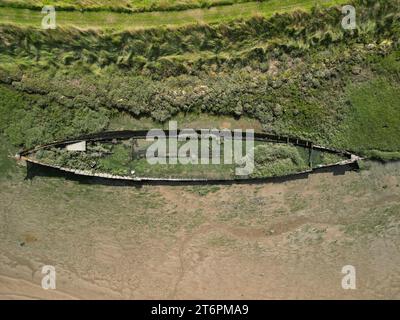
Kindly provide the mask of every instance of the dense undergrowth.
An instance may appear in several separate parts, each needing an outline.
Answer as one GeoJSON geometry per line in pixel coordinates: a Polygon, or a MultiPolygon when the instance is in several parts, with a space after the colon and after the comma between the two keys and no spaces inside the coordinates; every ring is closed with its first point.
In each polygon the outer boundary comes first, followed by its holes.
{"type": "Polygon", "coordinates": [[[400,79],[400,20],[398,0],[382,1],[357,0],[353,2],[357,10],[357,30],[343,30],[340,25],[342,14],[339,7],[326,9],[316,8],[309,13],[303,12],[276,15],[270,18],[255,17],[249,20],[209,25],[193,25],[173,29],[164,28],[116,32],[101,30],[80,30],[68,28],[45,31],[6,25],[0,26],[0,81],[5,83],[0,89],[5,98],[0,104],[6,121],[1,128],[14,144],[29,146],[62,137],[105,129],[110,118],[121,112],[126,112],[135,117],[147,116],[162,123],[179,113],[207,113],[237,117],[248,116],[258,119],[266,131],[306,138],[321,143],[383,158],[395,158],[400,148],[400,110],[398,106],[400,79]]]}

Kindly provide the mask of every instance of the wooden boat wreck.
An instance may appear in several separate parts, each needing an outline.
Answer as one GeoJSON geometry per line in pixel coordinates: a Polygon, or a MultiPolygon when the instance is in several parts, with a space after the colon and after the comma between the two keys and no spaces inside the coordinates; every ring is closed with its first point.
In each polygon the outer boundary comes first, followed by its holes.
{"type": "MultiPolygon", "coordinates": [[[[78,176],[98,177],[104,179],[123,181],[184,182],[207,182],[240,181],[244,182],[293,175],[307,174],[321,169],[325,169],[356,165],[361,158],[350,152],[317,145],[310,141],[295,138],[264,133],[253,133],[252,155],[254,164],[253,170],[247,174],[237,175],[237,168],[244,164],[226,161],[227,142],[234,143],[240,140],[246,143],[248,138],[244,132],[233,136],[228,140],[226,135],[210,135],[209,154],[193,152],[196,148],[186,152],[189,160],[198,157],[198,161],[190,161],[186,164],[167,161],[177,155],[171,155],[168,148],[161,154],[156,154],[157,158],[165,160],[150,164],[146,155],[151,143],[161,138],[148,131],[142,130],[123,130],[86,135],[42,145],[22,151],[15,156],[19,161],[54,169],[78,176]],[[213,163],[210,159],[215,160],[213,152],[221,157],[218,163],[213,163]]],[[[182,135],[187,134],[182,130],[171,131],[166,129],[164,138],[169,144],[174,138],[179,147],[194,137],[181,139],[182,135]]],[[[191,130],[199,140],[203,134],[203,130],[191,130]]]]}

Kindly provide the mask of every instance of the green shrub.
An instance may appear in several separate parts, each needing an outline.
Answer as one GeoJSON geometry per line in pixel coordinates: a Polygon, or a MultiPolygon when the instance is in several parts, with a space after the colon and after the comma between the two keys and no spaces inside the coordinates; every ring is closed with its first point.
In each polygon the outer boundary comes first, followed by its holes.
{"type": "Polygon", "coordinates": [[[279,176],[302,171],[309,169],[309,168],[304,159],[300,155],[297,148],[293,146],[284,144],[260,144],[255,147],[254,152],[254,166],[255,164],[254,172],[250,175],[253,177],[264,177],[279,176]]]}

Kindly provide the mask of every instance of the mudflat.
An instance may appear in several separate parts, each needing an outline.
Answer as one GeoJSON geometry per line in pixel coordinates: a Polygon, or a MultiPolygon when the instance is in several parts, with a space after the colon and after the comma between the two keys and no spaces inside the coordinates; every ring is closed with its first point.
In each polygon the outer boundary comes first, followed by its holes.
{"type": "Polygon", "coordinates": [[[351,299],[355,298],[388,299],[400,299],[400,228],[400,163],[383,164],[372,163],[368,170],[337,175],[326,173],[314,174],[305,179],[284,182],[244,186],[144,186],[140,188],[81,184],[75,181],[49,177],[36,177],[32,180],[24,180],[24,170],[18,171],[13,177],[0,179],[0,247],[0,299],[51,299],[249,299],[351,299]],[[53,265],[56,269],[56,290],[44,290],[41,286],[43,265],[53,265]],[[353,265],[356,269],[356,290],[344,290],[341,285],[344,276],[341,272],[344,265],[353,265]]]}

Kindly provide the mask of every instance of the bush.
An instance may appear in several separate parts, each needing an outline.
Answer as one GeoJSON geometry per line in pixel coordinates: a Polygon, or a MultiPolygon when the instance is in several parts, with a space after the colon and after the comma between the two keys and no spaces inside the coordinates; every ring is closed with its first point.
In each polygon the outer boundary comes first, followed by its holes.
{"type": "Polygon", "coordinates": [[[299,152],[295,146],[283,144],[262,144],[255,147],[254,152],[254,161],[255,169],[251,176],[254,177],[264,177],[279,176],[297,172],[303,171],[309,168],[305,161],[301,156],[299,152]]]}

